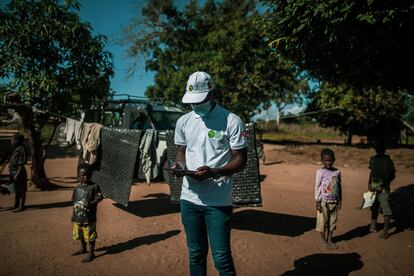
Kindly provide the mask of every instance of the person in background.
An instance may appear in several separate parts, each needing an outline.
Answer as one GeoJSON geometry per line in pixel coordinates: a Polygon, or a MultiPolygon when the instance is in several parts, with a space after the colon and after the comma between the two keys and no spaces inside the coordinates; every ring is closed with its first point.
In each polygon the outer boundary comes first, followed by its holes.
{"type": "Polygon", "coordinates": [[[371,157],[369,165],[370,173],[368,184],[368,189],[371,191],[376,192],[376,197],[375,201],[371,207],[371,217],[370,232],[377,232],[377,220],[380,208],[384,218],[384,225],[383,232],[378,238],[385,239],[389,238],[390,234],[389,235],[390,220],[392,213],[390,202],[390,185],[395,176],[396,171],[393,162],[389,156],[385,154],[385,143],[381,140],[375,141],[374,148],[377,154],[371,157]]]}
{"type": "Polygon", "coordinates": [[[204,72],[197,71],[189,77],[182,103],[191,104],[192,111],[179,118],[176,125],[175,134],[175,143],[179,148],[175,161],[171,168],[186,169],[196,172],[184,176],[180,201],[182,222],[185,230],[189,254],[190,276],[206,275],[206,261],[209,243],[214,263],[220,275],[236,275],[231,252],[230,240],[232,211],[232,175],[245,167],[247,159],[247,146],[245,125],[239,117],[219,105],[214,97],[214,84],[210,75],[204,72]]]}
{"type": "Polygon", "coordinates": [[[334,152],[330,149],[323,149],[321,152],[321,160],[323,167],[317,170],[316,174],[315,193],[317,216],[316,231],[321,233],[320,234],[322,245],[329,249],[333,249],[336,248],[336,244],[332,240],[333,232],[336,228],[338,213],[341,207],[342,198],[341,185],[341,171],[333,166],[335,159],[334,152]]]}
{"type": "Polygon", "coordinates": [[[9,175],[10,173],[9,182],[9,187],[14,187],[15,197],[15,201],[14,205],[10,208],[15,212],[20,212],[25,210],[25,206],[27,189],[27,173],[25,167],[26,162],[27,164],[27,153],[25,148],[23,144],[24,140],[24,136],[20,134],[16,134],[12,139],[12,145],[14,149],[10,158],[9,163],[9,175]]]}

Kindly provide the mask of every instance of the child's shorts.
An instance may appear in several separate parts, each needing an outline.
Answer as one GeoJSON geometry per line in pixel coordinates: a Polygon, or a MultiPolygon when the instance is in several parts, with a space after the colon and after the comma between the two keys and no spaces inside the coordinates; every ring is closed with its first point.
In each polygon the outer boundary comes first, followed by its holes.
{"type": "Polygon", "coordinates": [[[376,199],[374,203],[371,208],[371,210],[376,210],[379,208],[381,209],[382,213],[384,216],[388,216],[392,215],[392,212],[390,204],[389,193],[387,190],[383,190],[382,192],[376,194],[376,199]]]}
{"type": "Polygon", "coordinates": [[[74,225],[73,232],[73,236],[74,240],[84,240],[87,242],[94,242],[97,237],[96,226],[95,222],[94,224],[91,224],[83,225],[75,223],[74,225]]]}
{"type": "Polygon", "coordinates": [[[336,225],[338,213],[337,206],[338,203],[334,202],[329,202],[323,201],[321,202],[322,208],[322,212],[317,211],[317,214],[316,231],[320,232],[324,232],[325,230],[326,225],[329,225],[329,230],[332,231],[336,229],[336,225]]]}

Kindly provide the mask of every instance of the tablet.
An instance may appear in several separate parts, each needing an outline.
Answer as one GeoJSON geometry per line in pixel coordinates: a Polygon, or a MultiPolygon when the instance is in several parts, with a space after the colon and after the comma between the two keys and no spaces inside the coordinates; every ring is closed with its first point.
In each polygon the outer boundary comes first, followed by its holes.
{"type": "Polygon", "coordinates": [[[197,172],[195,171],[190,170],[175,168],[171,168],[163,167],[163,169],[168,171],[180,173],[184,175],[189,175],[194,174],[197,172]]]}

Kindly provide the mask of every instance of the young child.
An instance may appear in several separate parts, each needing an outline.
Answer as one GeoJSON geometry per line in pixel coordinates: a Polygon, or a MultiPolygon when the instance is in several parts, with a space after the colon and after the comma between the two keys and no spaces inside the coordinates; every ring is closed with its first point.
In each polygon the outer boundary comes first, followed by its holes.
{"type": "Polygon", "coordinates": [[[81,249],[73,253],[72,256],[74,256],[87,253],[86,244],[89,241],[89,254],[85,256],[82,262],[91,262],[94,258],[95,239],[97,238],[96,225],[97,204],[103,199],[103,195],[99,186],[90,181],[92,173],[89,165],[85,163],[79,165],[78,170],[80,184],[75,187],[72,197],[73,205],[73,210],[72,221],[74,222],[73,235],[75,240],[81,240],[81,249]]]}
{"type": "Polygon", "coordinates": [[[379,210],[381,208],[384,219],[384,224],[383,233],[378,237],[382,239],[386,239],[390,236],[389,233],[390,220],[392,213],[390,205],[390,186],[391,182],[395,177],[395,171],[394,163],[388,155],[385,155],[385,146],[383,141],[379,140],[373,145],[377,154],[375,156],[371,157],[369,166],[370,170],[370,175],[368,185],[368,190],[376,192],[376,198],[374,203],[371,208],[371,217],[370,232],[377,232],[376,226],[379,210]]]}
{"type": "Polygon", "coordinates": [[[341,193],[341,174],[339,169],[333,167],[333,165],[335,158],[334,152],[330,149],[323,149],[321,152],[321,161],[323,164],[323,168],[316,170],[315,196],[317,213],[317,220],[316,231],[320,232],[322,245],[330,249],[336,248],[336,244],[332,240],[333,231],[336,229],[336,226],[338,211],[341,207],[342,196],[341,193]]]}

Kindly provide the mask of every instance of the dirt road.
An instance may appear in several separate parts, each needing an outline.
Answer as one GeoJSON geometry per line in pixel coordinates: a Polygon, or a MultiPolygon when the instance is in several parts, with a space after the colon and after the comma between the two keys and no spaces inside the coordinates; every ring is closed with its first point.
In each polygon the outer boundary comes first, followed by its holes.
{"type": "MultiPolygon", "coordinates": [[[[339,214],[338,230],[334,233],[339,249],[328,250],[320,246],[315,230],[314,175],[318,167],[317,158],[300,158],[282,151],[275,145],[265,145],[267,161],[274,164],[261,167],[263,207],[235,209],[232,236],[232,250],[238,275],[301,275],[325,272],[331,275],[411,275],[414,270],[414,231],[405,226],[401,232],[393,234],[389,239],[384,241],[377,238],[379,233],[368,233],[369,211],[356,209],[360,205],[362,193],[366,190],[368,167],[341,160],[344,156],[337,156],[337,163],[343,174],[343,207],[339,214]]],[[[170,203],[168,198],[169,188],[165,183],[143,184],[134,185],[131,192],[130,205],[127,209],[121,208],[108,198],[100,203],[98,210],[98,223],[97,258],[89,264],[81,263],[81,256],[71,257],[71,253],[78,249],[78,244],[72,240],[71,207],[70,197],[76,181],[75,175],[76,157],[60,158],[55,156],[46,162],[46,171],[52,182],[60,186],[57,190],[44,192],[29,192],[27,198],[27,210],[19,214],[0,210],[0,275],[188,275],[188,259],[178,206],[170,203]]],[[[414,169],[397,163],[397,177],[392,185],[393,191],[405,186],[413,201],[414,169]]],[[[12,205],[12,197],[2,195],[0,199],[0,207],[12,205]]],[[[218,275],[209,256],[208,275],[218,275]]],[[[360,158],[366,165],[372,152],[367,151],[360,158]]],[[[411,209],[405,211],[414,213],[411,209]]]]}

